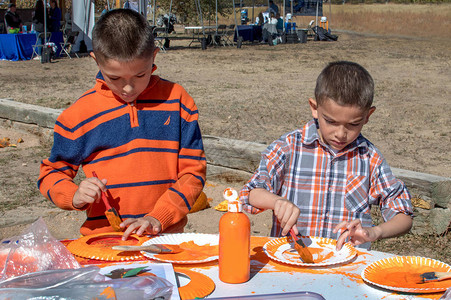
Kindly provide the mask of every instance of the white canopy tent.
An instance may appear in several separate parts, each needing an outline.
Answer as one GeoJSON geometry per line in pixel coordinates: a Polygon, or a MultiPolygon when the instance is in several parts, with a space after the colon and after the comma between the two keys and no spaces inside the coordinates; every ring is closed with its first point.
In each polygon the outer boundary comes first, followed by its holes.
{"type": "Polygon", "coordinates": [[[79,51],[81,41],[83,41],[86,46],[88,51],[92,50],[92,30],[94,26],[95,22],[95,7],[94,0],[79,0],[75,1],[72,1],[72,30],[81,32],[83,34],[79,34],[76,43],[74,47],[74,51],[79,51]]]}

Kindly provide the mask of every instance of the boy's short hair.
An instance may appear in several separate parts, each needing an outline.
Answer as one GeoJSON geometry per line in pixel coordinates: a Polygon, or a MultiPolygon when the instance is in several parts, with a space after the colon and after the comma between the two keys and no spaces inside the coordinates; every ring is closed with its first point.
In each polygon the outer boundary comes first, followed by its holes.
{"type": "Polygon", "coordinates": [[[366,69],[356,63],[347,61],[336,61],[328,64],[319,75],[317,79],[315,91],[315,97],[318,105],[320,105],[329,99],[334,101],[338,104],[344,106],[357,106],[364,109],[369,109],[372,105],[374,94],[374,82],[371,76],[366,69]]]}
{"type": "Polygon", "coordinates": [[[104,61],[109,59],[113,59],[121,61],[130,61],[139,58],[152,57],[155,47],[152,29],[148,24],[146,19],[142,15],[135,11],[128,9],[116,9],[107,12],[100,17],[94,27],[92,40],[93,46],[93,51],[97,60],[104,61]]]}

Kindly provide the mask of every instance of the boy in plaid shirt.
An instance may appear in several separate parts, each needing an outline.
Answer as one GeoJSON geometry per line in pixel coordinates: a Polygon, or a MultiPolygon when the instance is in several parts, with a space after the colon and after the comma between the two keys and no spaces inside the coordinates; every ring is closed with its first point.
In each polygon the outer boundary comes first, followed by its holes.
{"type": "Polygon", "coordinates": [[[272,144],[263,152],[259,168],[239,193],[247,213],[258,213],[266,209],[273,209],[273,225],[270,236],[285,236],[292,227],[294,232],[307,236],[316,236],[337,239],[337,249],[341,249],[344,241],[359,247],[370,248],[370,242],[407,233],[411,229],[413,211],[409,193],[403,183],[395,178],[385,160],[377,148],[360,134],[363,126],[375,110],[373,105],[374,83],[372,77],[362,66],[352,62],[340,61],[331,63],[322,71],[317,80],[315,91],[315,99],[309,98],[309,104],[314,118],[303,127],[286,134],[272,144]],[[371,205],[378,205],[385,222],[373,227],[371,216],[371,205]]]}

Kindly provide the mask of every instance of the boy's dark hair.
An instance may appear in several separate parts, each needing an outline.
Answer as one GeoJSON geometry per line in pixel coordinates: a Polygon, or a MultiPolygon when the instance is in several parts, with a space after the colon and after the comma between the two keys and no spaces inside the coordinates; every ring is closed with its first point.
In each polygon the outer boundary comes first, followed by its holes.
{"type": "Polygon", "coordinates": [[[330,99],[343,106],[357,106],[364,109],[369,109],[372,105],[374,94],[374,83],[372,78],[368,71],[357,63],[346,61],[336,61],[328,64],[319,75],[317,79],[315,91],[315,96],[318,106],[330,99]]]}
{"type": "Polygon", "coordinates": [[[152,29],[148,24],[146,19],[142,15],[135,11],[128,9],[116,9],[107,12],[100,17],[94,27],[92,40],[93,46],[93,51],[97,61],[105,61],[109,59],[113,59],[126,62],[139,58],[146,58],[152,56],[155,48],[154,39],[152,29]]]}

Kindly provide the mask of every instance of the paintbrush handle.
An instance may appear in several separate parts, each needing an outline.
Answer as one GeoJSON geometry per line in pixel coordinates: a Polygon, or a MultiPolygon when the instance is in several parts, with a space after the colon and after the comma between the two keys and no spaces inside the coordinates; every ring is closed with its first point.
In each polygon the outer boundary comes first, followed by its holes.
{"type": "Polygon", "coordinates": [[[451,278],[451,272],[435,272],[435,276],[439,279],[437,280],[442,280],[451,278]]]}
{"type": "Polygon", "coordinates": [[[147,251],[155,253],[159,253],[162,252],[160,248],[156,246],[152,245],[142,246],[127,246],[123,245],[125,246],[113,246],[112,248],[113,250],[126,251],[147,251]]]}
{"type": "MultiPolygon", "coordinates": [[[[106,196],[106,193],[102,191],[101,192],[101,198],[104,203],[105,206],[108,211],[109,209],[110,211],[111,207],[106,196]]],[[[93,176],[99,179],[99,178],[96,173],[95,171],[92,171],[93,176]]]]}

